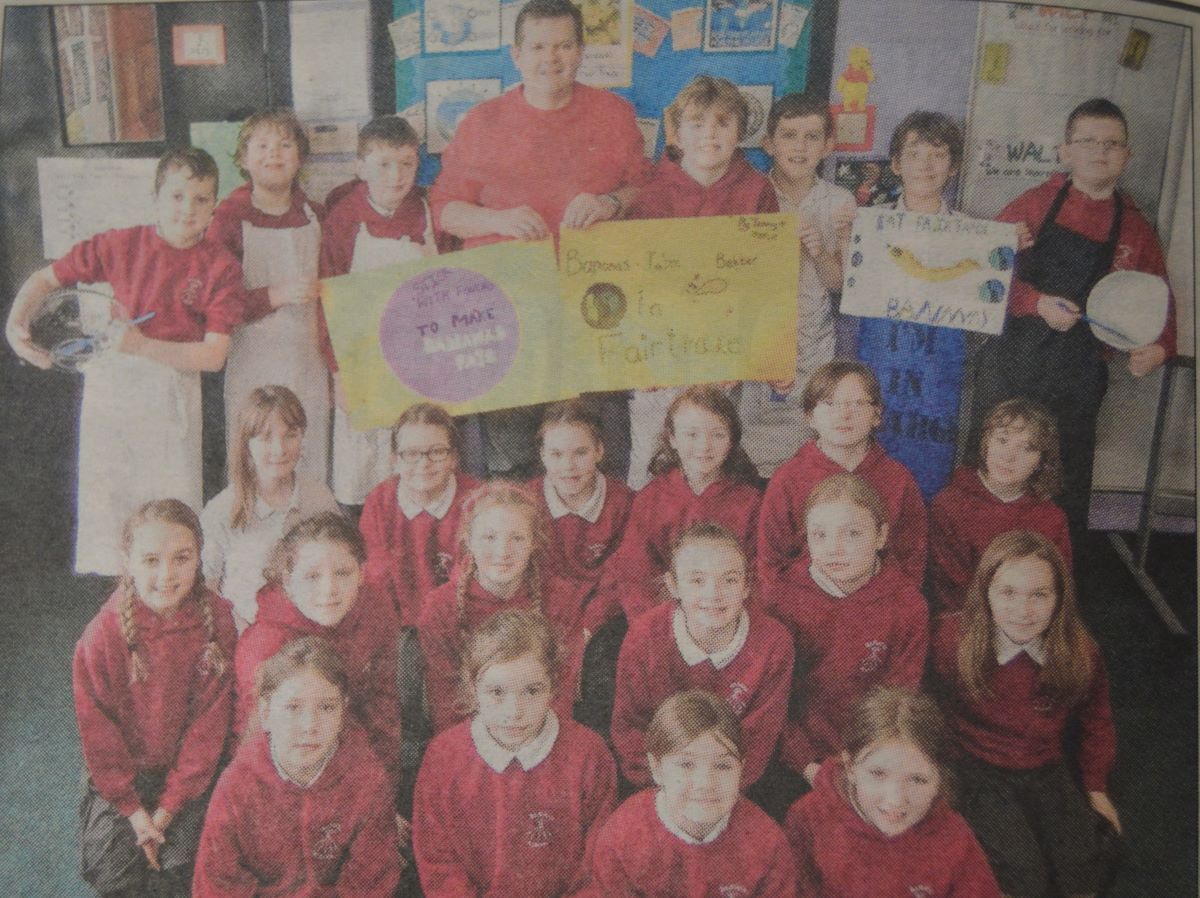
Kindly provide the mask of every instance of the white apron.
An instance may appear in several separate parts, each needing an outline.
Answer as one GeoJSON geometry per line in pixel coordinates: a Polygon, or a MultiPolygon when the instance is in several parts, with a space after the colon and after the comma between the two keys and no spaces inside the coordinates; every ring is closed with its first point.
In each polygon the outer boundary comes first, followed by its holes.
{"type": "MultiPolygon", "coordinates": [[[[380,428],[364,432],[353,429],[345,412],[335,406],[333,432],[333,463],[332,486],[336,499],[344,505],[362,505],[371,489],[394,473],[391,455],[390,428],[380,428]]],[[[361,224],[355,239],[350,272],[362,272],[416,260],[436,252],[429,206],[424,203],[426,225],[424,247],[405,236],[398,239],[373,237],[365,223],[361,224]]]]}
{"type": "MultiPolygon", "coordinates": [[[[318,348],[316,303],[283,306],[257,321],[239,328],[232,337],[225,373],[224,390],[226,417],[227,449],[232,454],[238,409],[255,388],[275,384],[285,386],[295,392],[306,411],[307,427],[297,474],[326,483],[328,476],[328,455],[330,391],[328,370],[318,348]]],[[[309,224],[299,228],[260,228],[243,221],[243,269],[245,286],[250,289],[317,277],[321,236],[320,225],[312,208],[304,205],[309,224]]]]}
{"type": "Polygon", "coordinates": [[[114,575],[120,572],[120,537],[125,521],[136,508],[150,499],[176,498],[199,510],[202,502],[202,465],[200,379],[198,372],[181,372],[150,360],[115,351],[97,356],[85,366],[80,427],[76,572],[114,575]]]}

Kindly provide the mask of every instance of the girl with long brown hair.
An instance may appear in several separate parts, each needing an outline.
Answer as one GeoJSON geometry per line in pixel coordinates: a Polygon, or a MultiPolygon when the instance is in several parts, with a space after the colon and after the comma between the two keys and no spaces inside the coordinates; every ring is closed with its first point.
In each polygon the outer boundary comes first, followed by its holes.
{"type": "Polygon", "coordinates": [[[1098,887],[1097,813],[1119,832],[1120,821],[1107,789],[1117,747],[1107,680],[1100,650],[1080,620],[1070,571],[1060,552],[1045,535],[1020,529],[1000,535],[987,548],[971,582],[962,612],[941,618],[934,639],[934,668],[962,756],[963,811],[988,855],[1004,893],[1015,896],[1042,895],[1054,884],[1064,895],[1093,895],[1098,887]],[[1066,732],[1077,727],[1080,735],[1074,757],[1067,755],[1066,732]]]}
{"type": "Polygon", "coordinates": [[[324,482],[297,472],[308,419],[299,398],[287,386],[269,385],[254,389],[239,410],[228,465],[229,486],[207,503],[200,518],[205,537],[203,567],[206,580],[231,603],[239,633],[253,622],[257,613],[257,593],[265,582],[264,572],[271,550],[289,528],[302,520],[322,512],[338,512],[337,502],[324,482]]]}

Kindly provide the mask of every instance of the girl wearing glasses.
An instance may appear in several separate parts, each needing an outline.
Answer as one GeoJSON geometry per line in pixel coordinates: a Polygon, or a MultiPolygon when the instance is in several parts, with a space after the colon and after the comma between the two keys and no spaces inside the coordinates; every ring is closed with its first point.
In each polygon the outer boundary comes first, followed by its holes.
{"type": "Polygon", "coordinates": [[[861,475],[881,496],[887,509],[886,522],[892,534],[888,547],[889,558],[902,572],[919,585],[924,577],[927,552],[927,514],[924,501],[909,469],[887,455],[873,438],[882,418],[882,400],[879,382],[871,369],[859,361],[835,360],[817,369],[806,385],[801,398],[805,415],[818,437],[802,446],[792,458],[777,470],[766,490],[758,521],[758,564],[761,585],[791,578],[789,570],[805,551],[804,503],[816,483],[834,474],[852,472],[861,475]]]}
{"type": "Polygon", "coordinates": [[[367,496],[359,524],[367,547],[366,580],[383,594],[389,597],[402,627],[411,628],[417,625],[423,596],[447,581],[455,556],[462,501],[479,483],[459,470],[458,433],[453,419],[442,407],[427,402],[409,406],[390,431],[391,453],[395,474],[375,487],[367,496]]]}

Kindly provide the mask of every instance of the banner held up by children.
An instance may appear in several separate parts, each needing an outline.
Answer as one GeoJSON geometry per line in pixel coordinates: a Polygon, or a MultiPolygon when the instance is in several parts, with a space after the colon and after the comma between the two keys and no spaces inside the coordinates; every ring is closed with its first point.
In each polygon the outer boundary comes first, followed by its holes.
{"type": "Polygon", "coordinates": [[[1003,328],[1017,244],[1016,232],[1012,224],[948,215],[933,215],[886,209],[859,209],[854,222],[841,307],[843,313],[953,328],[995,335],[1003,328]]]}
{"type": "Polygon", "coordinates": [[[797,326],[796,293],[800,261],[794,240],[795,216],[772,214],[606,223],[581,231],[563,231],[560,246],[560,274],[567,357],[571,359],[583,389],[594,391],[631,389],[733,380],[767,380],[790,377],[794,368],[797,326]]]}

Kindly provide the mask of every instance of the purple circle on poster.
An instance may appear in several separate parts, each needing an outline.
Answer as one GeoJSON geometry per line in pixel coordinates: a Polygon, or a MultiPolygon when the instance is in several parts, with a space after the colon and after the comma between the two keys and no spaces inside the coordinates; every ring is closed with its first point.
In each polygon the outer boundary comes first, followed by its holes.
{"type": "Polygon", "coordinates": [[[515,359],[519,341],[519,321],[514,306],[503,290],[487,277],[466,269],[445,267],[428,270],[407,280],[398,287],[385,307],[380,320],[380,345],[382,354],[398,379],[408,388],[434,401],[462,402],[480,398],[500,382],[509,371],[515,359]]]}

